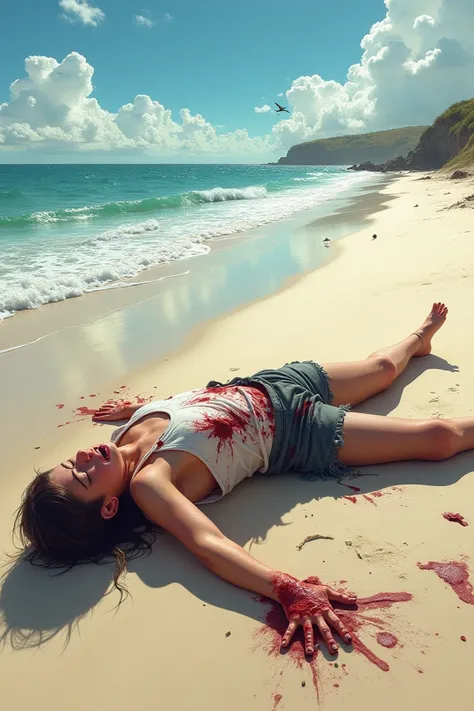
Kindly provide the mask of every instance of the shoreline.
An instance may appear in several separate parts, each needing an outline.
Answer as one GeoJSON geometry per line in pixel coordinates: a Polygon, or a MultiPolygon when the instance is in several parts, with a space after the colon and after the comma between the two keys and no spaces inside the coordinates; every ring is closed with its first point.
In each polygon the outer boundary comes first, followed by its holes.
{"type": "Polygon", "coordinates": [[[388,180],[369,176],[365,182],[344,190],[338,195],[312,209],[296,213],[291,217],[236,234],[213,239],[206,243],[209,248],[208,253],[169,262],[146,269],[121,283],[94,290],[81,296],[43,305],[36,309],[27,309],[17,312],[0,322],[0,354],[11,349],[27,346],[41,339],[70,328],[82,326],[103,318],[117,311],[154,297],[161,293],[178,288],[188,280],[206,276],[213,267],[221,268],[227,261],[239,259],[238,250],[251,242],[257,242],[257,249],[260,243],[263,249],[267,248],[274,235],[278,236],[284,224],[291,231],[295,231],[298,227],[321,220],[329,230],[337,221],[337,215],[348,205],[349,220],[357,211],[350,208],[373,193],[378,194],[378,186],[383,186],[388,180]]]}
{"type": "MultiPolygon", "coordinates": [[[[410,693],[414,705],[462,707],[472,695],[472,606],[462,601],[434,572],[417,567],[430,561],[465,561],[473,581],[474,565],[468,529],[445,521],[442,511],[459,511],[474,526],[474,461],[472,451],[443,463],[408,462],[363,468],[356,483],[361,489],[351,501],[344,498],[350,492],[336,482],[304,482],[292,476],[257,477],[239,485],[231,495],[205,509],[207,514],[225,534],[270,566],[301,578],[314,575],[337,587],[342,579],[363,597],[385,590],[404,593],[406,602],[394,605],[381,624],[398,642],[392,650],[377,643],[377,625],[366,625],[358,632],[365,646],[384,661],[386,672],[352,649],[341,648],[337,662],[319,654],[316,667],[296,664],[290,655],[273,655],[261,640],[266,609],[252,596],[217,579],[168,535],[159,536],[150,557],[130,563],[127,585],[134,598],[114,612],[115,596],[105,597],[111,578],[110,566],[86,566],[54,579],[42,570],[19,566],[7,572],[0,594],[5,698],[15,698],[20,708],[47,707],[51,699],[50,672],[55,663],[55,693],[68,698],[73,711],[105,701],[118,711],[147,709],[156,697],[171,708],[240,711],[272,711],[278,696],[281,709],[314,709],[317,699],[315,678],[324,711],[337,711],[348,703],[357,711],[367,706],[368,683],[372,706],[397,711],[410,693]],[[72,695],[79,671],[99,663],[101,671],[72,695]],[[298,544],[314,532],[334,537],[297,549],[298,544]],[[22,683],[27,663],[30,684],[22,683]],[[110,678],[118,679],[118,687],[110,688],[110,678]]],[[[363,413],[415,418],[449,417],[472,414],[474,334],[466,326],[474,278],[472,211],[451,207],[473,190],[473,180],[456,184],[434,175],[429,182],[404,175],[383,189],[389,205],[336,245],[338,256],[281,290],[207,323],[200,336],[173,351],[173,356],[126,372],[128,377],[115,381],[115,391],[160,397],[216,379],[226,381],[235,371],[243,375],[294,360],[314,359],[322,363],[363,358],[376,349],[400,340],[417,327],[434,301],[445,301],[450,309],[448,320],[435,339],[434,354],[414,361],[391,389],[356,408],[363,413]]],[[[114,358],[101,373],[87,371],[89,352],[104,334],[90,332],[82,345],[83,369],[75,367],[75,343],[63,338],[60,350],[49,339],[47,350],[22,370],[19,363],[31,348],[16,351],[20,378],[12,383],[4,427],[0,539],[4,550],[9,548],[11,515],[35,466],[50,466],[83,445],[109,436],[110,428],[78,417],[70,427],[56,427],[71,416],[68,401],[89,407],[113,394],[108,389],[113,367],[126,367],[123,318],[114,317],[114,358]],[[52,362],[65,399],[53,401],[45,366],[46,353],[52,362]],[[99,392],[88,387],[95,378],[104,382],[99,392]]],[[[136,322],[137,338],[147,323],[136,322]]]]}
{"type": "MultiPolygon", "coordinates": [[[[30,418],[28,438],[30,446],[42,452],[52,445],[54,451],[70,438],[74,441],[87,423],[85,415],[100,400],[105,400],[119,392],[123,384],[138,381],[158,364],[166,365],[171,359],[199,343],[208,331],[240,312],[290,289],[309,273],[317,271],[338,258],[343,238],[355,232],[374,212],[383,211],[390,198],[384,193],[379,180],[376,185],[361,187],[356,195],[341,197],[335,211],[333,202],[324,206],[324,211],[308,211],[263,230],[260,239],[225,240],[229,244],[203,257],[203,269],[187,275],[196,279],[193,292],[189,292],[191,279],[173,280],[174,289],[147,295],[142,299],[116,308],[111,312],[85,323],[83,305],[95,302],[103,296],[113,297],[114,291],[97,293],[47,306],[42,313],[55,316],[60,307],[79,306],[80,321],[45,336],[29,345],[0,352],[0,400],[17,403],[3,428],[1,438],[5,443],[15,440],[23,420],[23,413],[34,403],[40,403],[43,410],[42,419],[30,418]],[[314,257],[312,249],[305,245],[316,245],[316,263],[312,268],[286,277],[287,265],[277,258],[273,267],[280,265],[280,283],[273,283],[273,272],[267,268],[267,282],[262,282],[261,263],[275,253],[279,239],[284,248],[285,260],[293,254],[286,244],[302,245],[302,264],[314,257]],[[246,288],[248,281],[246,267],[251,264],[254,276],[267,287],[261,295],[249,297],[246,288]],[[329,250],[323,247],[324,234],[330,234],[333,241],[329,250]],[[167,315],[160,328],[156,322],[163,309],[167,315]],[[244,259],[242,267],[230,258],[232,254],[244,259]],[[218,298],[212,297],[213,284],[222,291],[218,298]],[[236,276],[230,279],[228,270],[237,266],[236,276]],[[244,251],[245,247],[254,249],[249,256],[244,251]],[[175,340],[166,339],[166,332],[175,340]],[[318,233],[321,222],[323,233],[318,233]],[[225,302],[230,297],[235,301],[225,302]]],[[[4,326],[11,326],[14,334],[19,332],[15,324],[27,323],[29,315],[42,317],[40,310],[24,314],[26,319],[8,319],[4,326]]],[[[134,386],[125,390],[128,400],[143,396],[142,390],[134,386]]],[[[43,468],[45,464],[41,456],[35,458],[35,467],[43,468]]],[[[29,461],[29,454],[21,452],[20,460],[29,461]]],[[[169,395],[157,387],[156,394],[169,395]]],[[[127,296],[131,290],[124,289],[121,293],[127,296]]],[[[156,285],[153,281],[149,286],[154,292],[156,285]]]]}

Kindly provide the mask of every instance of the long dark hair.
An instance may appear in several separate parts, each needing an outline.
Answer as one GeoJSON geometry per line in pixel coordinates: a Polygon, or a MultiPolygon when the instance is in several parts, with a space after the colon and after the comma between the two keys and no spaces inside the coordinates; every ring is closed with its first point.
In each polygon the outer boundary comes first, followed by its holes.
{"type": "Polygon", "coordinates": [[[118,581],[126,569],[127,560],[148,554],[156,536],[156,528],[145,517],[133,500],[129,491],[121,496],[117,513],[113,518],[106,520],[101,516],[102,498],[87,503],[75,498],[66,488],[51,482],[50,470],[38,473],[25,491],[14,521],[14,535],[19,541],[22,548],[20,556],[34,565],[61,569],[65,572],[75,566],[88,562],[102,564],[115,561],[113,584],[120,593],[120,603],[127,589],[118,581]]]}

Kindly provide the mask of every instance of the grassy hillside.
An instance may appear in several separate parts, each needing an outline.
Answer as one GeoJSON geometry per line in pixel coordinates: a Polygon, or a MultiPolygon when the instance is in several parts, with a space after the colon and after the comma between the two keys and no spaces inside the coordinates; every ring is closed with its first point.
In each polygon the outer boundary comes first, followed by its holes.
{"type": "Polygon", "coordinates": [[[469,142],[463,150],[443,168],[447,170],[451,170],[461,169],[465,170],[469,169],[474,170],[474,135],[472,135],[469,142]]]}
{"type": "Polygon", "coordinates": [[[474,99],[455,104],[437,119],[434,125],[440,120],[447,119],[456,121],[450,130],[450,136],[456,138],[460,147],[464,144],[456,156],[449,161],[444,168],[449,169],[459,169],[474,168],[474,99]]]}
{"type": "Polygon", "coordinates": [[[279,164],[310,165],[347,165],[366,161],[383,162],[401,155],[405,155],[415,148],[426,126],[413,126],[402,128],[364,134],[349,135],[312,141],[296,145],[289,150],[287,156],[278,160],[279,164]]]}

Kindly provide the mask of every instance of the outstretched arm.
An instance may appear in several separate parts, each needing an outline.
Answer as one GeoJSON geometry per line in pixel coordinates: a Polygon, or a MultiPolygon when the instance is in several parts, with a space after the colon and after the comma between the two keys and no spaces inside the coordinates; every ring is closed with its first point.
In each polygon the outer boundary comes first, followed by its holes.
{"type": "Polygon", "coordinates": [[[331,652],[335,653],[338,648],[330,629],[331,624],[345,641],[350,641],[350,636],[332,609],[330,600],[352,605],[357,598],[337,592],[321,584],[315,579],[301,582],[291,576],[272,569],[257,560],[240,546],[228,538],[191,502],[180,493],[168,478],[162,477],[153,469],[149,472],[143,472],[132,482],[131,491],[134,499],[148,519],[172,533],[213,572],[230,583],[268,597],[282,604],[290,624],[281,645],[287,646],[299,624],[304,627],[306,652],[311,655],[314,651],[313,623],[318,626],[331,652]]]}

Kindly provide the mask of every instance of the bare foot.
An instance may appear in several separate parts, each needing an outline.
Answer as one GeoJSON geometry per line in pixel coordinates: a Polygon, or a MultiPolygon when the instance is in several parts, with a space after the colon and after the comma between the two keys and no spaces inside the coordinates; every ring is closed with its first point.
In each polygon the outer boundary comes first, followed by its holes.
{"type": "Polygon", "coordinates": [[[431,351],[431,340],[437,331],[442,327],[446,320],[448,312],[448,308],[441,302],[434,303],[430,313],[420,328],[414,332],[420,337],[420,350],[414,356],[423,356],[428,355],[431,351]]]}

